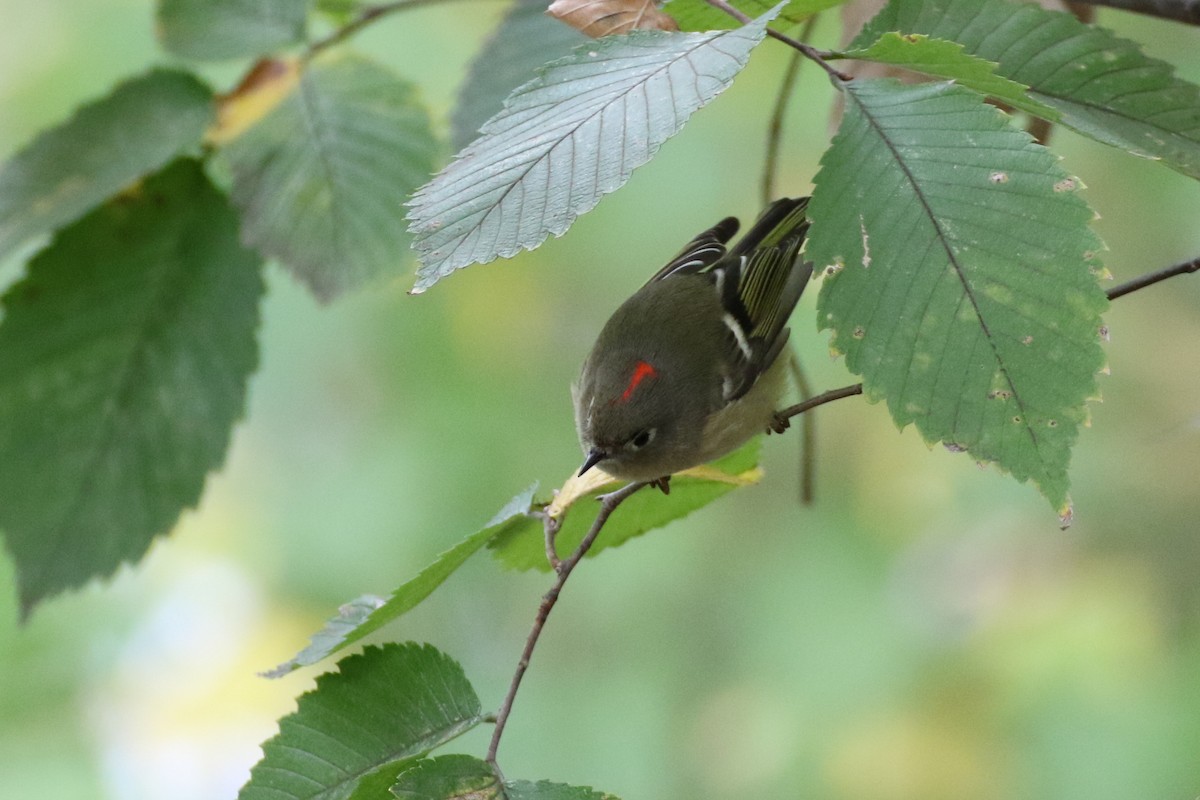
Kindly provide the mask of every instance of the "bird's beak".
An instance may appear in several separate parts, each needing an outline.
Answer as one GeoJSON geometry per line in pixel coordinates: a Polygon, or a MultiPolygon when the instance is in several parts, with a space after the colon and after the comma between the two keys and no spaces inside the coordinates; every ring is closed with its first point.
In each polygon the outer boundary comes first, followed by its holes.
{"type": "Polygon", "coordinates": [[[588,452],[584,462],[576,476],[581,476],[598,463],[608,457],[608,453],[599,448],[593,447],[588,452]]]}

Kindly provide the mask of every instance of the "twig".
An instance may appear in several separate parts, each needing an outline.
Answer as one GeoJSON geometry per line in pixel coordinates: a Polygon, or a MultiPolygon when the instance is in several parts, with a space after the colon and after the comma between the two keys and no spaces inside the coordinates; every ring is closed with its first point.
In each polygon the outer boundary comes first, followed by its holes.
{"type": "Polygon", "coordinates": [[[557,577],[555,582],[542,599],[506,696],[496,716],[495,727],[486,758],[487,763],[497,770],[496,753],[512,707],[513,702],[547,619],[553,609],[566,582],[575,567],[591,547],[600,532],[615,509],[628,498],[649,484],[643,482],[635,482],[602,497],[599,511],[587,534],[570,557],[562,561],[556,569],[557,577]]]}
{"type": "MultiPolygon", "coordinates": [[[[786,69],[775,104],[773,113],[769,124],[762,182],[762,202],[765,207],[775,198],[775,182],[784,118],[798,76],[802,53],[795,51],[786,69]]],[[[811,36],[817,16],[813,14],[806,22],[800,34],[800,40],[807,40],[811,36]]]]}
{"type": "MultiPolygon", "coordinates": [[[[816,418],[814,414],[808,414],[802,421],[800,444],[801,448],[800,459],[800,502],[805,505],[812,505],[815,495],[815,482],[816,418]]],[[[812,389],[799,359],[793,349],[790,355],[790,367],[802,403],[812,398],[812,389]]]]}
{"type": "MultiPolygon", "coordinates": [[[[836,69],[824,58],[827,54],[803,42],[799,41],[768,27],[766,31],[767,35],[795,49],[817,64],[831,76],[837,83],[845,83],[851,80],[851,76],[836,69]]],[[[744,24],[752,22],[752,18],[730,5],[724,0],[705,0],[707,4],[722,11],[744,24]]]]}
{"type": "Polygon", "coordinates": [[[778,412],[776,416],[781,421],[786,420],[824,404],[840,399],[862,394],[863,387],[861,383],[828,391],[803,401],[778,412]]]}
{"type": "Polygon", "coordinates": [[[1200,257],[1190,261],[1177,264],[1167,268],[1146,274],[1108,290],[1107,295],[1110,301],[1144,288],[1171,277],[1184,274],[1194,273],[1200,271],[1200,257]]]}
{"type": "Polygon", "coordinates": [[[556,552],[555,541],[561,525],[561,519],[548,513],[543,513],[544,544],[548,561],[556,572],[561,572],[563,563],[556,552]]]}

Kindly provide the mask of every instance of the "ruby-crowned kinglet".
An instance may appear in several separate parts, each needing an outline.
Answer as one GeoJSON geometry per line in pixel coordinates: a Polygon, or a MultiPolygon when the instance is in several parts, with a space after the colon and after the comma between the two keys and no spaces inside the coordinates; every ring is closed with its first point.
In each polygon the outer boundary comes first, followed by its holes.
{"type": "Polygon", "coordinates": [[[586,456],[579,475],[596,466],[620,480],[659,482],[664,489],[669,475],[719,458],[768,428],[782,429],[775,410],[785,387],[786,358],[779,357],[790,332],[785,325],[811,275],[813,267],[799,255],[809,227],[806,215],[807,198],[778,200],[770,205],[731,251],[725,247],[740,225],[730,216],[699,235],[620,307],[604,326],[573,389],[577,433],[586,456]]]}

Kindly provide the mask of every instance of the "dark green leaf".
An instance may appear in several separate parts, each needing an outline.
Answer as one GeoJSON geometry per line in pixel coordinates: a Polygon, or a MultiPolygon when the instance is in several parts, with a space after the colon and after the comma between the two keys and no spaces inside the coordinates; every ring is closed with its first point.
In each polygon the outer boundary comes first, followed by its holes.
{"type": "Polygon", "coordinates": [[[381,768],[423,755],[479,724],[482,716],[477,696],[457,663],[432,647],[409,643],[366,648],[363,653],[339,661],[339,672],[320,676],[316,689],[299,697],[296,712],[280,720],[280,732],[263,745],[264,758],[252,769],[250,781],[239,792],[239,800],[347,800],[364,777],[377,784],[381,768]]]}
{"type": "Polygon", "coordinates": [[[920,34],[886,33],[868,47],[842,51],[839,56],[888,64],[935,76],[952,79],[961,84],[1017,108],[1056,122],[1060,116],[1055,109],[1030,97],[1025,86],[995,74],[996,64],[965,53],[962,46],[956,42],[930,38],[920,34]]]}
{"type": "Polygon", "coordinates": [[[180,161],[61,232],[30,264],[28,276],[7,291],[0,331],[0,524],[17,564],[17,583],[24,613],[44,597],[112,572],[121,562],[140,558],[154,536],[168,531],[183,510],[197,502],[207,473],[221,465],[235,420],[242,414],[247,380],[257,361],[258,302],[263,290],[258,259],[238,245],[235,215],[194,161],[180,161]]]}
{"type": "Polygon", "coordinates": [[[53,231],[79,218],[127,185],[158,168],[182,152],[198,146],[214,115],[211,92],[192,75],[178,71],[158,70],[119,85],[109,96],[81,107],[70,120],[39,135],[0,169],[0,259],[29,238],[53,231]]]}
{"type": "Polygon", "coordinates": [[[1105,361],[1099,342],[1102,312],[1108,304],[1097,282],[1099,240],[1087,227],[1094,214],[1076,193],[1080,183],[1064,173],[1053,155],[1007,124],[1006,117],[971,91],[945,82],[906,87],[894,81],[854,81],[846,87],[846,117],[822,164],[809,210],[813,225],[808,254],[826,275],[818,305],[819,324],[834,331],[832,347],[846,355],[848,369],[863,376],[866,396],[874,401],[883,398],[900,426],[915,423],[923,437],[999,465],[1020,480],[1032,479],[1063,517],[1069,514],[1067,467],[1078,428],[1087,418],[1086,401],[1097,394],[1096,375],[1105,361]]]}
{"type": "Polygon", "coordinates": [[[535,77],[534,70],[550,61],[563,57],[574,47],[588,40],[581,32],[546,15],[547,0],[518,0],[472,62],[451,117],[451,145],[458,152],[473,140],[484,123],[502,109],[504,99],[518,86],[535,77]]]}
{"type": "Polygon", "coordinates": [[[346,56],[315,62],[305,69],[293,91],[262,120],[224,147],[220,154],[233,176],[232,200],[243,212],[243,237],[265,254],[278,258],[321,299],[328,299],[381,275],[397,276],[405,266],[408,238],[405,230],[403,204],[413,189],[429,177],[436,147],[425,111],[417,102],[412,87],[378,65],[358,57],[346,56]]]}
{"type": "Polygon", "coordinates": [[[513,527],[522,525],[528,518],[535,487],[531,487],[514,498],[484,527],[437,557],[434,562],[415,577],[399,587],[386,602],[372,596],[361,597],[339,609],[339,615],[331,619],[324,628],[312,637],[311,644],[290,660],[265,673],[265,677],[280,677],[299,667],[311,664],[342,649],[401,616],[424,600],[473,554],[496,537],[513,527]]]}
{"type": "MultiPolygon", "coordinates": [[[[670,0],[662,9],[675,19],[682,31],[705,31],[737,28],[741,23],[721,10],[710,5],[704,0],[670,0]]],[[[842,4],[846,0],[791,0],[784,5],[772,27],[783,29],[793,26],[819,12],[842,4]]],[[[752,17],[756,17],[772,9],[776,5],[768,0],[731,0],[730,5],[752,17]]]]}
{"type": "Polygon", "coordinates": [[[592,209],[603,195],[615,190],[699,109],[727,87],[763,36],[770,13],[735,31],[696,34],[639,31],[589,42],[544,69],[538,78],[515,90],[500,113],[484,124],[480,137],[412,198],[410,217],[415,246],[422,256],[415,291],[422,291],[457,269],[535,247],[550,234],[561,235],[578,215],[592,209]]]}
{"type": "Polygon", "coordinates": [[[1091,138],[1145,157],[1162,160],[1168,166],[1192,177],[1200,177],[1200,87],[1175,78],[1170,65],[1144,55],[1136,43],[1123,39],[1102,28],[1083,24],[1069,14],[1044,10],[1036,5],[993,0],[966,3],[953,0],[893,0],[856,38],[851,47],[865,47],[888,31],[924,34],[961,43],[966,52],[997,63],[997,73],[1028,87],[1030,96],[1059,110],[1061,123],[1091,138]]]}
{"type": "Polygon", "coordinates": [[[535,783],[524,781],[501,783],[494,771],[483,761],[466,755],[450,755],[416,762],[400,774],[392,792],[398,800],[618,800],[614,796],[589,789],[542,781],[535,783]]]}
{"type": "MultiPolygon", "coordinates": [[[[588,555],[593,556],[608,548],[620,545],[632,538],[681,518],[739,487],[757,482],[762,472],[756,468],[760,442],[756,438],[742,448],[711,465],[713,470],[707,477],[685,473],[672,476],[669,496],[645,489],[630,497],[612,514],[588,555]]],[[[499,533],[489,545],[498,560],[510,569],[549,571],[550,567],[545,553],[543,527],[539,520],[529,518],[517,521],[499,533]]],[[[617,484],[613,482],[594,488],[571,505],[557,538],[557,552],[564,557],[578,546],[591,526],[598,506],[594,499],[601,493],[615,489],[617,484]]]]}
{"type": "Polygon", "coordinates": [[[300,41],[304,38],[306,19],[310,0],[160,0],[157,14],[158,28],[165,49],[181,57],[202,60],[215,60],[257,56],[300,41]]]}

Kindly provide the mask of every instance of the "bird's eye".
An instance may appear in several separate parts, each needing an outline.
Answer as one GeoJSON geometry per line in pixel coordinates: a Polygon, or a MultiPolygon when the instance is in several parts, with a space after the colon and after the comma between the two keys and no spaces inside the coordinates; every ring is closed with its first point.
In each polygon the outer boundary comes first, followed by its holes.
{"type": "Polygon", "coordinates": [[[655,433],[654,429],[648,429],[637,432],[628,444],[634,449],[639,449],[647,445],[653,438],[655,433]]]}

